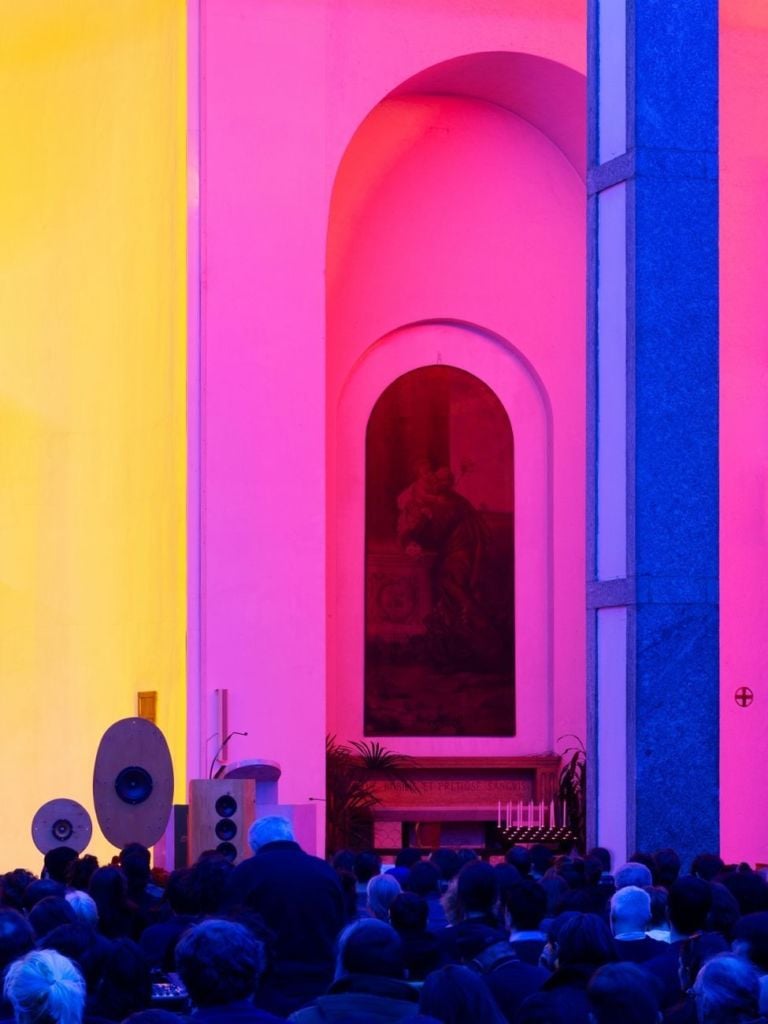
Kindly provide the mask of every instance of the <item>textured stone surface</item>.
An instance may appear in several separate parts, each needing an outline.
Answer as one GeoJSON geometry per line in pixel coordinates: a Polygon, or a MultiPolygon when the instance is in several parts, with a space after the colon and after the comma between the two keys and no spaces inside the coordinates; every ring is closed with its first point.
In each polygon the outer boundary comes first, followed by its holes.
{"type": "MultiPolygon", "coordinates": [[[[628,154],[589,172],[590,189],[596,192],[622,180],[627,182],[627,327],[628,579],[592,585],[590,608],[627,605],[629,622],[627,695],[628,841],[630,848],[650,850],[672,845],[688,860],[702,849],[718,849],[718,154],[718,45],[716,0],[628,0],[628,154]]],[[[590,153],[597,153],[593,82],[590,153]]],[[[596,54],[592,40],[589,56],[594,77],[596,54]]],[[[592,259],[592,304],[596,277],[592,259]]]]}

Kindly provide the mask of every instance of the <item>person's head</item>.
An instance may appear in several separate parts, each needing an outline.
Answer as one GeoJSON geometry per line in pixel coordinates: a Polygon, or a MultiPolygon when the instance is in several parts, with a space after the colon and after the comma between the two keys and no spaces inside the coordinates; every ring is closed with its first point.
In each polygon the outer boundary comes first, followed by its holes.
{"type": "Polygon", "coordinates": [[[250,847],[254,854],[266,845],[277,842],[295,842],[295,835],[290,821],[284,817],[278,816],[266,816],[256,820],[250,828],[248,838],[250,847]]]}
{"type": "Polygon", "coordinates": [[[505,894],[505,907],[509,916],[513,929],[517,931],[530,931],[538,929],[546,912],[547,904],[547,896],[541,885],[531,880],[526,879],[508,889],[505,894]]]}
{"type": "Polygon", "coordinates": [[[467,914],[489,914],[493,912],[498,896],[498,883],[496,873],[489,863],[479,861],[467,864],[462,868],[457,877],[457,896],[462,913],[467,914]]]}
{"type": "Polygon", "coordinates": [[[98,909],[95,902],[91,896],[86,893],[79,890],[67,891],[65,898],[70,907],[75,915],[76,921],[86,926],[94,928],[98,925],[98,909]]]}
{"type": "Polygon", "coordinates": [[[119,858],[120,865],[128,881],[129,887],[136,888],[145,887],[150,878],[150,868],[151,858],[149,850],[140,843],[131,843],[122,849],[119,858]]]}
{"type": "Polygon", "coordinates": [[[763,974],[768,973],[768,912],[758,912],[743,916],[734,926],[732,948],[734,953],[748,960],[763,974]]]}
{"type": "Polygon", "coordinates": [[[668,893],[666,889],[656,886],[646,886],[643,890],[648,893],[650,899],[651,913],[651,927],[655,928],[666,929],[668,922],[667,917],[668,897],[668,893]]]}
{"type": "Polygon", "coordinates": [[[716,956],[703,965],[697,976],[693,988],[699,1024],[741,1024],[758,1016],[758,1010],[760,983],[758,973],[750,963],[742,958],[727,953],[716,956]]]}
{"type": "Polygon", "coordinates": [[[433,1016],[445,1024],[505,1024],[505,1019],[482,978],[474,971],[467,967],[454,964],[450,964],[432,972],[426,977],[421,992],[419,1006],[423,1013],[433,1016]]]}
{"type": "Polygon", "coordinates": [[[367,906],[371,916],[389,923],[389,911],[392,903],[401,892],[401,887],[395,878],[388,874],[373,876],[369,881],[367,887],[367,906]]]}
{"type": "Polygon", "coordinates": [[[69,866],[78,859],[77,851],[66,846],[55,846],[44,855],[44,869],[46,877],[65,885],[67,881],[67,874],[69,866]]]}
{"type": "Polygon", "coordinates": [[[202,858],[191,868],[187,881],[191,898],[197,912],[208,915],[215,915],[222,905],[227,884],[234,867],[231,861],[220,853],[214,852],[211,856],[202,858]]]}
{"type": "Polygon", "coordinates": [[[551,866],[554,858],[551,850],[542,844],[535,844],[529,849],[530,861],[530,873],[537,879],[542,879],[551,866]]]}
{"type": "Polygon", "coordinates": [[[718,882],[709,882],[712,898],[712,905],[706,921],[706,930],[712,932],[719,932],[729,943],[732,939],[735,926],[740,917],[739,905],[735,898],[727,888],[718,882]]]}
{"type": "Polygon", "coordinates": [[[423,860],[413,865],[404,888],[419,895],[426,897],[439,891],[440,873],[433,863],[423,860]]]}
{"type": "Polygon", "coordinates": [[[745,915],[751,913],[768,910],[768,885],[758,874],[748,870],[738,870],[725,873],[717,880],[727,887],[738,903],[741,914],[745,915]]]}
{"type": "Polygon", "coordinates": [[[85,1000],[86,989],[83,977],[71,961],[52,950],[38,950],[29,953],[9,966],[5,977],[4,995],[11,1004],[17,1024],[81,1024],[85,1000]]]}
{"type": "Polygon", "coordinates": [[[694,858],[691,867],[691,873],[705,881],[711,881],[723,872],[725,866],[723,861],[717,854],[707,853],[701,853],[694,858]]]}
{"type": "Polygon", "coordinates": [[[353,870],[358,883],[362,885],[366,885],[373,878],[380,873],[381,865],[381,858],[372,851],[362,851],[356,855],[353,870]]]}
{"type": "Polygon", "coordinates": [[[651,870],[645,865],[639,862],[629,861],[619,868],[614,877],[615,887],[618,890],[626,886],[634,886],[642,888],[653,884],[653,880],[651,870]]]}
{"type": "Polygon", "coordinates": [[[556,917],[563,911],[570,892],[567,882],[552,870],[539,883],[546,897],[546,917],[556,917]]]}
{"type": "Polygon", "coordinates": [[[193,1003],[199,1007],[217,1006],[242,1000],[252,995],[256,988],[264,967],[264,946],[244,925],[217,919],[209,919],[189,929],[178,942],[175,953],[177,970],[189,993],[193,1003]]]}
{"type": "Polygon", "coordinates": [[[676,851],[670,848],[665,848],[654,852],[653,857],[653,866],[654,884],[667,888],[675,882],[680,874],[681,864],[680,858],[676,851]]]}
{"type": "Polygon", "coordinates": [[[606,874],[610,874],[612,866],[612,859],[610,851],[606,848],[602,847],[593,847],[588,853],[588,857],[596,858],[600,863],[602,872],[606,874]]]}
{"type": "Polygon", "coordinates": [[[36,936],[31,926],[25,917],[17,911],[12,909],[2,909],[0,913],[0,975],[8,965],[33,949],[35,944],[36,936]]]}
{"type": "Polygon", "coordinates": [[[87,854],[78,858],[70,863],[67,869],[67,884],[72,889],[87,892],[91,876],[98,869],[99,865],[98,859],[93,855],[87,854]]]}
{"type": "Polygon", "coordinates": [[[399,868],[405,868],[410,869],[423,858],[424,851],[410,847],[405,847],[397,853],[395,860],[395,866],[399,868]]]}
{"type": "Polygon", "coordinates": [[[440,848],[431,853],[430,860],[440,873],[441,881],[447,883],[458,874],[462,867],[462,861],[458,854],[455,850],[448,848],[440,848]]]}
{"type": "Polygon", "coordinates": [[[647,972],[633,963],[611,963],[600,967],[589,981],[587,993],[594,1024],[656,1024],[660,1019],[658,996],[647,972]]]}
{"type": "Polygon", "coordinates": [[[401,934],[417,934],[425,931],[428,917],[428,907],[426,902],[422,897],[410,892],[401,892],[395,897],[389,908],[389,920],[393,927],[401,934]]]}
{"type": "Polygon", "coordinates": [[[60,897],[65,895],[66,889],[62,883],[49,879],[35,879],[26,888],[23,895],[23,909],[29,912],[35,905],[39,901],[47,897],[53,896],[60,897]]]}
{"type": "Polygon", "coordinates": [[[123,873],[118,867],[106,866],[96,870],[91,877],[89,884],[89,893],[96,903],[101,915],[103,907],[113,908],[124,905],[127,897],[127,883],[123,873]]]}
{"type": "Polygon", "coordinates": [[[0,906],[21,911],[24,907],[24,893],[28,885],[35,881],[35,876],[25,869],[18,868],[6,873],[0,877],[0,906]]]}
{"type": "Polygon", "coordinates": [[[613,934],[619,936],[629,933],[644,932],[649,926],[651,918],[651,900],[647,892],[637,886],[626,886],[616,892],[611,899],[610,921],[613,934]]]}
{"type": "Polygon", "coordinates": [[[353,851],[346,849],[342,849],[335,853],[331,861],[331,866],[338,872],[347,871],[345,872],[354,873],[354,868],[356,856],[353,851]]]}
{"type": "Polygon", "coordinates": [[[71,924],[76,922],[77,918],[74,910],[65,897],[47,897],[36,904],[28,914],[28,920],[39,939],[55,928],[63,924],[71,924]]]}
{"type": "Polygon", "coordinates": [[[516,868],[523,879],[529,875],[531,866],[531,859],[529,851],[524,847],[517,845],[513,845],[505,855],[506,862],[516,868]]]}
{"type": "Polygon", "coordinates": [[[403,949],[401,939],[393,927],[385,922],[371,918],[358,920],[349,925],[340,933],[337,944],[336,979],[352,974],[361,974],[381,976],[393,978],[402,978],[404,973],[403,949]]]}
{"type": "Polygon", "coordinates": [[[610,962],[615,958],[612,936],[608,927],[602,919],[594,914],[583,914],[577,913],[563,925],[559,932],[556,942],[556,961],[559,967],[577,964],[597,967],[610,962]]]}
{"type": "Polygon", "coordinates": [[[705,929],[707,919],[712,903],[712,897],[710,885],[702,880],[689,875],[679,879],[669,889],[668,912],[670,923],[678,935],[685,936],[692,935],[705,929]]]}
{"type": "Polygon", "coordinates": [[[102,975],[102,963],[109,944],[99,943],[93,929],[79,923],[58,926],[37,943],[38,949],[52,949],[71,960],[78,967],[84,978],[89,992],[94,990],[102,975]]]}

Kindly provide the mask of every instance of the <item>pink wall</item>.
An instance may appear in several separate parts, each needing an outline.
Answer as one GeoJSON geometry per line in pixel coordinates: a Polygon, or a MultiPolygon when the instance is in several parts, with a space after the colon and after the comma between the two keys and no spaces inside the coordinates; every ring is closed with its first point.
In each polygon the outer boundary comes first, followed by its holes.
{"type": "MultiPolygon", "coordinates": [[[[545,95],[515,90],[532,123],[463,99],[436,102],[449,128],[478,133],[493,167],[471,167],[469,147],[456,149],[464,168],[486,174],[498,198],[502,170],[489,139],[504,139],[510,185],[503,216],[515,215],[515,189],[532,199],[540,231],[526,215],[519,230],[534,245],[530,267],[519,268],[535,295],[527,297],[511,260],[526,257],[521,247],[498,251],[499,264],[482,302],[466,293],[449,308],[435,309],[440,282],[435,278],[428,293],[403,295],[388,313],[377,300],[355,332],[350,316],[330,340],[326,390],[325,251],[332,186],[345,149],[362,122],[384,97],[415,75],[460,55],[505,50],[538,55],[581,72],[585,65],[584,5],[578,0],[518,0],[512,13],[494,0],[419,0],[414,3],[330,0],[286,4],[283,0],[201,0],[202,224],[201,633],[200,764],[212,731],[211,694],[217,686],[230,689],[230,725],[251,734],[230,756],[263,756],[283,763],[282,799],[301,802],[322,789],[327,617],[336,614],[333,604],[326,606],[326,396],[334,403],[354,359],[385,333],[419,316],[463,316],[487,331],[496,331],[535,364],[553,406],[554,560],[563,566],[563,579],[552,581],[553,620],[564,640],[553,653],[554,677],[563,681],[562,719],[579,727],[583,721],[583,686],[574,678],[575,650],[583,631],[583,593],[574,601],[583,577],[583,400],[583,273],[575,251],[583,252],[583,217],[576,173],[540,130],[549,112],[583,103],[583,82],[574,76],[545,95]],[[522,164],[515,165],[513,139],[523,147],[522,164]],[[570,372],[553,369],[565,351],[570,372]],[[536,187],[529,179],[534,170],[546,176],[536,187]]],[[[414,142],[435,113],[435,101],[396,99],[378,110],[377,117],[406,105],[418,128],[414,142]]],[[[548,133],[564,150],[579,144],[553,122],[548,133]]],[[[487,82],[456,83],[458,94],[480,97],[487,82]]],[[[422,245],[413,268],[445,256],[422,245]]],[[[357,309],[368,288],[361,274],[354,284],[357,309]]],[[[389,141],[403,144],[400,122],[389,141]]],[[[460,219],[461,231],[474,230],[469,218],[460,219]]],[[[482,211],[486,224],[494,211],[489,202],[482,211]]],[[[423,147],[418,159],[432,159],[423,147]]]]}
{"type": "Polygon", "coordinates": [[[768,668],[768,320],[766,313],[765,287],[768,256],[768,205],[766,199],[768,144],[764,114],[768,104],[768,7],[760,0],[724,0],[721,6],[720,76],[720,154],[721,398],[720,402],[721,566],[721,845],[725,858],[768,862],[768,819],[764,813],[765,767],[768,762],[768,720],[765,709],[768,668]],[[733,694],[740,685],[752,688],[756,701],[748,708],[739,708],[733,694]]]}

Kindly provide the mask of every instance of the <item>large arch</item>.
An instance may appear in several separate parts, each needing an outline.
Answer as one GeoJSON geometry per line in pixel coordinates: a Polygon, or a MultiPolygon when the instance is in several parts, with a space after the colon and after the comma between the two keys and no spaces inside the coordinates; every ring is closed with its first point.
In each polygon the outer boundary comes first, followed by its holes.
{"type": "Polygon", "coordinates": [[[515,490],[525,505],[517,525],[518,661],[518,735],[504,739],[397,739],[397,748],[413,753],[507,754],[552,751],[561,732],[584,732],[584,310],[584,78],[570,68],[524,53],[478,53],[452,59],[421,72],[393,90],[365,119],[349,144],[337,172],[330,209],[327,258],[328,560],[328,729],[343,739],[362,737],[362,664],[364,441],[366,420],[378,395],[397,375],[439,360],[472,372],[496,391],[509,413],[516,441],[515,490]]]}

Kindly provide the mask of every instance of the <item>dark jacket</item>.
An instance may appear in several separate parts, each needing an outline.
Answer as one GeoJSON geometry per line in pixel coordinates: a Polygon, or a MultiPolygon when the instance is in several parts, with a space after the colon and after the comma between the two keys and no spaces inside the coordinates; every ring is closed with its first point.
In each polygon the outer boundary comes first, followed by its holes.
{"type": "Polygon", "coordinates": [[[288,1018],[298,1024],[324,1024],[335,1021],[363,1019],[385,1023],[417,1016],[418,1012],[418,992],[406,983],[396,979],[358,974],[348,976],[334,983],[327,994],[318,998],[313,1005],[297,1011],[288,1018]]]}
{"type": "Polygon", "coordinates": [[[540,990],[550,976],[548,970],[522,962],[506,940],[488,947],[471,962],[470,966],[479,971],[506,1019],[511,1022],[515,1019],[521,1004],[527,997],[540,990]]]}
{"type": "Polygon", "coordinates": [[[281,1024],[282,1019],[257,1008],[250,1000],[246,999],[218,1006],[198,1008],[187,1018],[188,1024],[281,1024]]]}
{"type": "Polygon", "coordinates": [[[323,861],[304,852],[296,842],[280,841],[265,845],[255,855],[236,866],[229,878],[225,899],[226,908],[244,906],[259,913],[275,935],[274,955],[277,965],[284,969],[292,964],[326,965],[333,970],[335,938],[345,923],[342,892],[336,872],[323,861]]]}

